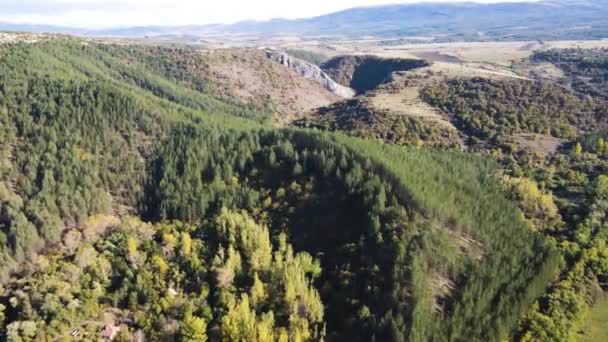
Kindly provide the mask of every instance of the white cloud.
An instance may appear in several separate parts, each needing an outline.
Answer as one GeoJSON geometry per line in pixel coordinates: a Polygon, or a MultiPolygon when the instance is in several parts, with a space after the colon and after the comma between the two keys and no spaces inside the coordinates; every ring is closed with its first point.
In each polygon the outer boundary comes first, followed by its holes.
{"type": "MultiPolygon", "coordinates": [[[[298,2],[285,0],[124,0],[0,0],[0,22],[39,24],[44,24],[93,28],[125,26],[152,25],[182,25],[193,24],[226,23],[249,19],[262,20],[281,17],[288,18],[300,18],[314,16],[352,7],[379,5],[389,3],[400,3],[417,2],[413,0],[307,0],[298,2]]],[[[480,2],[492,2],[497,0],[476,0],[480,2]]]]}

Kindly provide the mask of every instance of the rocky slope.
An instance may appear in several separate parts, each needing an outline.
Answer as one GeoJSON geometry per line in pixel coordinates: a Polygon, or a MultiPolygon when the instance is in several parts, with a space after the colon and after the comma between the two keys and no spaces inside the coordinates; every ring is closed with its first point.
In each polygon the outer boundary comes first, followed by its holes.
{"type": "Polygon", "coordinates": [[[336,82],[319,67],[318,66],[303,60],[291,56],[286,53],[275,50],[268,50],[266,53],[269,59],[279,63],[294,71],[305,78],[320,84],[323,88],[340,97],[345,98],[349,98],[354,96],[356,92],[352,89],[336,82]]]}
{"type": "Polygon", "coordinates": [[[222,93],[260,108],[265,108],[271,111],[275,122],[281,124],[289,122],[300,117],[310,111],[323,106],[329,105],[350,94],[349,89],[336,84],[316,67],[303,61],[287,58],[285,63],[290,67],[286,68],[268,58],[264,51],[249,49],[228,49],[202,52],[209,65],[210,77],[215,86],[219,88],[222,93]]]}

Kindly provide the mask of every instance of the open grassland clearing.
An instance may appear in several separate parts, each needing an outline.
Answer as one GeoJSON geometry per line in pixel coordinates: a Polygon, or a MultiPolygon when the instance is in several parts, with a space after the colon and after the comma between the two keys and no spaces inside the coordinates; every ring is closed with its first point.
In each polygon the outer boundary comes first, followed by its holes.
{"type": "Polygon", "coordinates": [[[514,134],[513,137],[517,145],[522,148],[545,155],[555,153],[562,144],[566,142],[566,140],[553,137],[549,135],[542,134],[526,133],[521,133],[517,134],[514,134]]]}
{"type": "Polygon", "coordinates": [[[374,94],[370,95],[372,105],[381,110],[387,110],[399,115],[417,117],[434,122],[448,129],[455,129],[446,116],[439,112],[434,108],[426,103],[420,98],[419,87],[413,86],[414,87],[395,88],[390,91],[380,91],[374,94]]]}

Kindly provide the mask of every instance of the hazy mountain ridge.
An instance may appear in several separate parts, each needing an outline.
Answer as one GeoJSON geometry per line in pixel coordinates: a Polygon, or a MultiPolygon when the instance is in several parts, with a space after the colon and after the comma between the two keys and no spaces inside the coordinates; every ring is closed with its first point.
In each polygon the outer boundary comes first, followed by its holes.
{"type": "Polygon", "coordinates": [[[174,35],[181,36],[206,36],[221,33],[271,35],[283,35],[288,34],[320,36],[332,35],[361,36],[367,35],[388,36],[426,35],[439,37],[443,40],[509,40],[566,38],[575,39],[608,38],[608,24],[605,19],[608,14],[608,1],[569,1],[511,2],[489,4],[483,4],[467,2],[457,3],[424,3],[354,8],[316,17],[296,20],[276,19],[262,22],[258,21],[244,21],[232,24],[190,25],[172,27],[166,26],[152,26],[117,28],[98,30],[77,29],[42,25],[24,25],[0,24],[0,29],[9,30],[44,32],[60,32],[80,35],[130,37],[174,35]]]}

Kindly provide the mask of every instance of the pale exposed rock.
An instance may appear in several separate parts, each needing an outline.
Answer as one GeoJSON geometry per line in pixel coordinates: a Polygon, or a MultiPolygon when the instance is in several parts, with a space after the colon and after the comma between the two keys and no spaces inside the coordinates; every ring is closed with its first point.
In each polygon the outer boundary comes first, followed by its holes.
{"type": "Polygon", "coordinates": [[[317,66],[311,63],[293,57],[283,52],[275,50],[267,50],[266,53],[269,59],[281,64],[297,73],[305,78],[320,84],[327,90],[340,97],[347,98],[353,97],[356,92],[352,89],[339,84],[336,82],[317,66]]]}

